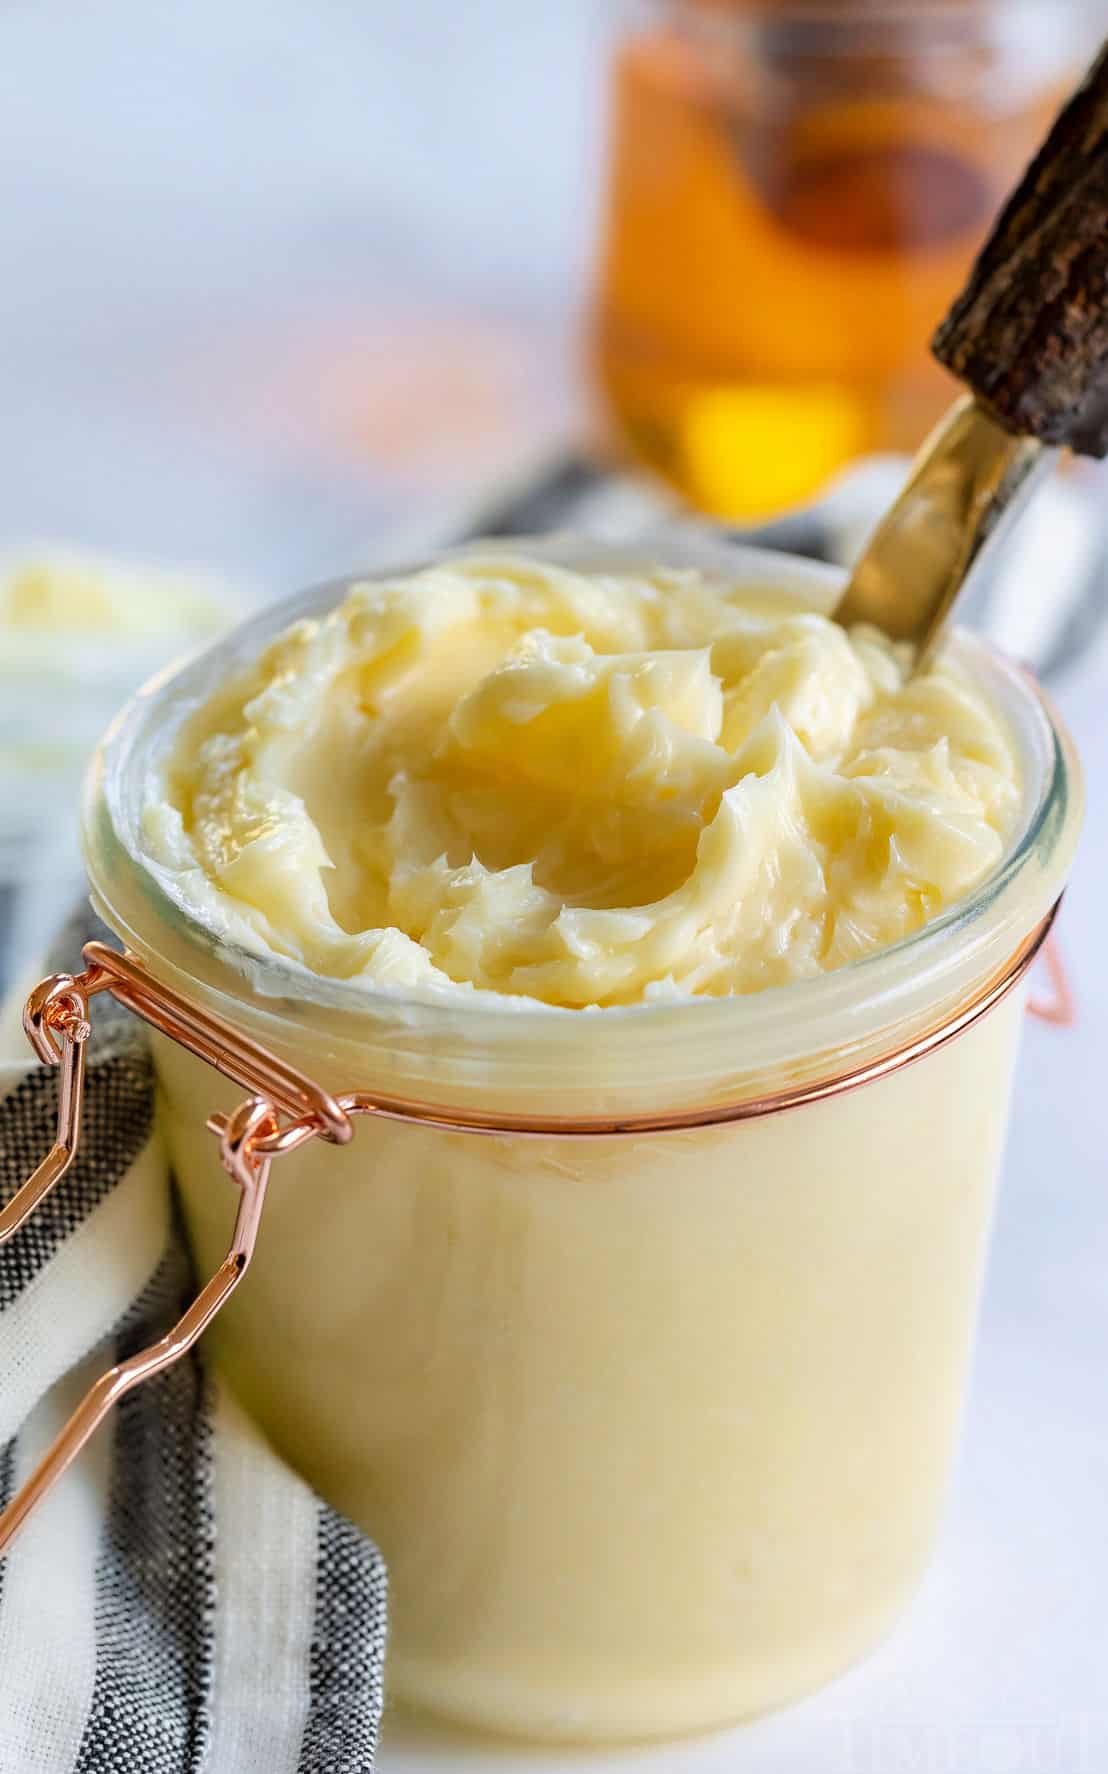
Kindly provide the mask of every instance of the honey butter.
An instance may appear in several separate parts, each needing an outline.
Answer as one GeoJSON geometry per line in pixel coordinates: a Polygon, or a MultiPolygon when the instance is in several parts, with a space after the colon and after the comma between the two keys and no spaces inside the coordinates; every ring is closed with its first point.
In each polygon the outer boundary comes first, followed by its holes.
{"type": "Polygon", "coordinates": [[[591,575],[534,559],[465,557],[352,589],[331,613],[294,624],[200,708],[184,730],[144,809],[144,844],[182,903],[226,939],[296,961],[316,975],[433,993],[483,992],[561,1007],[626,1005],[670,997],[748,993],[825,972],[902,939],[973,889],[997,864],[1018,803],[1018,766],[1005,726],[958,668],[941,662],[909,678],[909,656],[871,629],[846,634],[824,615],[691,569],[591,575]]]}
{"type": "MultiPolygon", "coordinates": [[[[838,576],[785,557],[670,541],[656,555],[564,537],[521,559],[488,545],[400,575],[321,588],[268,615],[135,700],[106,738],[85,799],[85,839],[96,908],[152,973],[327,1089],[434,1110],[438,1124],[362,1114],[347,1145],[313,1139],[274,1160],[254,1263],[205,1340],[218,1371],[285,1458],[382,1548],[390,1573],[388,1689],[399,1701],[510,1735],[596,1743],[682,1734],[757,1713],[827,1681],[885,1634],[925,1569],[951,1470],[1023,1001],[988,994],[1037,939],[1067,877],[1080,818],[1080,774],[1065,736],[1027,676],[959,633],[924,671],[876,634],[831,623],[838,576]],[[775,1106],[797,1083],[820,1085],[800,1107],[775,1106]],[[458,1128],[471,1112],[497,1123],[494,1138],[458,1128]]],[[[224,1261],[233,1209],[206,1123],[240,1103],[244,1089],[159,1035],[159,1118],[200,1276],[224,1261]]]]}

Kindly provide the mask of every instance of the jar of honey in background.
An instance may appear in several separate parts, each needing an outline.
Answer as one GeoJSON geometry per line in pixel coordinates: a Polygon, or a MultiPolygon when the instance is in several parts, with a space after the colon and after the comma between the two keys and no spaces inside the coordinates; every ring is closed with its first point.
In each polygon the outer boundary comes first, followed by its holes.
{"type": "Polygon", "coordinates": [[[634,9],[614,59],[609,184],[589,352],[608,431],[622,447],[707,513],[733,521],[763,518],[809,498],[852,459],[875,450],[914,450],[953,393],[950,379],[928,358],[927,339],[962,282],[992,217],[1032,153],[1108,19],[1105,0],[658,0],[634,9]]]}

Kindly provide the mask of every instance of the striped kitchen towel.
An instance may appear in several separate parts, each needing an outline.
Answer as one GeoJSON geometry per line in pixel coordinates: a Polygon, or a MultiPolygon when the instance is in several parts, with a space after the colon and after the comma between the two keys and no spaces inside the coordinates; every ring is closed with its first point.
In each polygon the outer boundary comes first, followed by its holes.
{"type": "MultiPolygon", "coordinates": [[[[374,1545],[315,1496],[274,1453],[206,1364],[202,1347],[129,1396],[29,1521],[0,1564],[0,1774],[364,1774],[373,1767],[381,1710],[386,1618],[384,1565],[374,1545]]],[[[44,1205],[0,1252],[0,1502],[6,1501],[34,1466],[96,1373],[161,1335],[196,1289],[155,1124],[151,1069],[140,1025],[111,1002],[100,1000],[90,1048],[81,1144],[74,1164],[44,1205]]],[[[0,1202],[9,1198],[54,1142],[58,1073],[0,1067],[0,1202]]],[[[66,931],[52,965],[72,968],[93,930],[90,916],[66,931]]]]}

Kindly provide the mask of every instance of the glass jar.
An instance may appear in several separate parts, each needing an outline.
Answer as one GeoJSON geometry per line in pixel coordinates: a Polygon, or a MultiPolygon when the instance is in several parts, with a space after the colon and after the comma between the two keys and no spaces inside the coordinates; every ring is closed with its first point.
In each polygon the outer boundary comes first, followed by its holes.
{"type": "Polygon", "coordinates": [[[637,458],[677,487],[696,507],[727,519],[759,519],[810,497],[852,458],[876,450],[914,451],[953,393],[950,379],[929,357],[926,343],[961,284],[992,220],[1108,21],[1104,0],[657,0],[634,8],[614,62],[610,169],[589,354],[610,433],[637,458]]]}
{"type": "MultiPolygon", "coordinates": [[[[1021,827],[1005,863],[972,897],[905,942],[836,972],[752,996],[576,1012],[529,1004],[443,1002],[311,976],[291,963],[223,946],[184,912],[140,852],[141,797],[152,761],[211,687],[293,617],[329,608],[347,589],[338,582],[278,608],[130,705],[104,742],[88,786],[84,832],[95,906],[153,973],[335,1090],[360,1089],[434,1103],[447,1114],[541,1115],[550,1133],[486,1135],[366,1118],[346,1148],[307,1144],[275,1169],[254,1267],[211,1334],[218,1364],[280,1451],[383,1547],[391,1575],[390,1693],[401,1700],[484,1728],[563,1741],[638,1739],[703,1730],[783,1702],[836,1674],[884,1634],[923,1572],[941,1508],[959,1419],[1023,999],[1017,987],[945,1044],[937,1044],[1024,951],[1065,885],[1080,820],[1080,780],[1070,744],[1030,680],[964,634],[950,642],[1011,720],[1026,785],[1021,827]],[[709,1124],[594,1138],[557,1132],[562,1117],[702,1116],[709,1124]],[[852,1071],[872,1080],[801,1105],[724,1122],[724,1110],[852,1071]]],[[[155,1039],[163,1126],[201,1272],[223,1257],[231,1208],[204,1119],[241,1095],[177,1046],[155,1039]]],[[[827,609],[838,591],[838,575],[805,562],[706,543],[650,548],[652,561],[699,565],[827,609]]],[[[562,540],[531,551],[584,569],[634,569],[636,550],[562,540]]]]}

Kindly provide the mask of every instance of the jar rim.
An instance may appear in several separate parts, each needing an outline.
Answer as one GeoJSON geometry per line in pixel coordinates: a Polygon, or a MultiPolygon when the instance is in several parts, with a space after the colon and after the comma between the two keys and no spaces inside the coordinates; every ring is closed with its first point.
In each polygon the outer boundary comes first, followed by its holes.
{"type": "MultiPolygon", "coordinates": [[[[176,698],[176,723],[289,621],[331,608],[352,585],[384,575],[378,570],[326,582],[267,610],[182,668],[159,675],[122,709],[96,753],[85,791],[83,838],[95,906],[112,929],[157,970],[160,962],[186,980],[199,979],[224,1017],[242,1013],[244,999],[266,1035],[281,1027],[299,1033],[321,1016],[352,1040],[361,1025],[379,1038],[389,1029],[444,1053],[510,1054],[570,1028],[605,1046],[716,1042],[723,1037],[758,1042],[774,1054],[800,1026],[808,1031],[810,1054],[827,1054],[832,1026],[855,1017],[890,1030],[911,1022],[912,1002],[925,995],[929,1015],[964,1000],[971,985],[997,970],[1047,912],[1064,885],[1080,819],[1080,773],[1065,729],[1031,676],[978,639],[958,630],[947,643],[1000,703],[1023,751],[1024,815],[1000,863],[971,894],[907,937],[828,972],[741,995],[661,999],[620,1006],[565,1007],[475,990],[451,995],[319,977],[291,959],[222,942],[210,925],[183,906],[138,842],[138,791],[149,775],[151,732],[176,698]],[[1028,873],[1035,876],[1030,902],[1021,885],[1028,873]]],[[[444,558],[520,555],[598,571],[681,565],[726,574],[732,583],[772,585],[810,607],[830,606],[843,577],[836,570],[784,554],[672,534],[666,540],[616,545],[568,537],[485,542],[447,550],[398,571],[409,572],[444,558]]]]}

